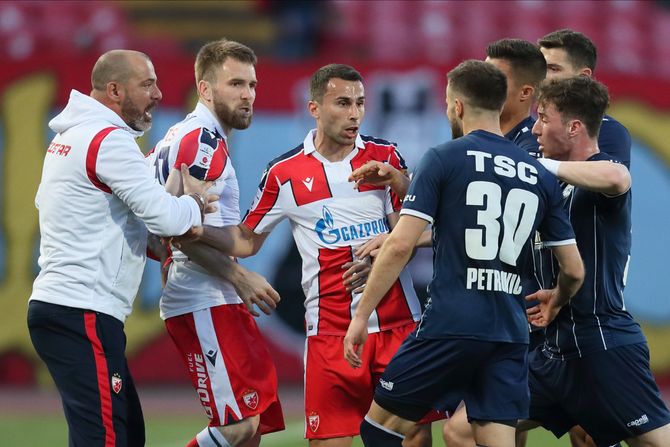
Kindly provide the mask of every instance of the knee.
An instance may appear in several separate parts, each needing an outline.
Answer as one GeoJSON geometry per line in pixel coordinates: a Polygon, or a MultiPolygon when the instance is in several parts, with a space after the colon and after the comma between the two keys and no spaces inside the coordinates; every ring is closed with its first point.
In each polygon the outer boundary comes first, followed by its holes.
{"type": "Polygon", "coordinates": [[[236,423],[224,426],[216,427],[230,445],[240,445],[252,439],[258,430],[259,422],[259,416],[257,415],[242,420],[236,423]]]}
{"type": "Polygon", "coordinates": [[[474,441],[469,424],[465,427],[461,426],[458,419],[448,419],[443,426],[443,437],[446,447],[473,447],[476,445],[474,441]]]}
{"type": "Polygon", "coordinates": [[[431,425],[429,424],[417,426],[417,430],[414,430],[408,434],[405,438],[403,442],[403,447],[428,447],[432,446],[432,440],[431,425]]]}

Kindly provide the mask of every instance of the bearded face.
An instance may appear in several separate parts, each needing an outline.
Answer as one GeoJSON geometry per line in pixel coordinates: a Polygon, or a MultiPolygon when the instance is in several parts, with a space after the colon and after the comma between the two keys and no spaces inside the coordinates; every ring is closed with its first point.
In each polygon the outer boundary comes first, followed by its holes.
{"type": "Polygon", "coordinates": [[[129,95],[123,101],[121,105],[121,115],[130,128],[137,131],[146,131],[150,129],[152,125],[152,117],[151,110],[157,105],[157,101],[153,101],[143,108],[135,102],[133,100],[129,95]]]}
{"type": "Polygon", "coordinates": [[[241,100],[239,104],[228,104],[218,93],[214,93],[212,101],[214,107],[214,111],[220,123],[225,127],[229,127],[233,129],[243,130],[249,127],[251,123],[253,114],[253,106],[251,101],[247,101],[241,100]]]}

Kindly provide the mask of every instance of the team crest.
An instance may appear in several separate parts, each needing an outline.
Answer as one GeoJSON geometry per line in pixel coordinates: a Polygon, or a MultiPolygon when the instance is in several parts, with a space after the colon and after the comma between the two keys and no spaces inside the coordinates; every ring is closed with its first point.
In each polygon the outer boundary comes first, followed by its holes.
{"type": "Polygon", "coordinates": [[[312,432],[315,433],[318,429],[320,421],[318,413],[314,412],[312,412],[308,417],[308,424],[312,432]]]}
{"type": "Polygon", "coordinates": [[[111,383],[113,391],[117,394],[121,391],[122,387],[122,381],[121,376],[117,373],[116,373],[112,375],[111,383]]]}
{"type": "Polygon", "coordinates": [[[243,399],[246,406],[253,410],[257,409],[258,403],[258,395],[256,391],[252,390],[248,390],[244,395],[243,393],[243,399]]]}

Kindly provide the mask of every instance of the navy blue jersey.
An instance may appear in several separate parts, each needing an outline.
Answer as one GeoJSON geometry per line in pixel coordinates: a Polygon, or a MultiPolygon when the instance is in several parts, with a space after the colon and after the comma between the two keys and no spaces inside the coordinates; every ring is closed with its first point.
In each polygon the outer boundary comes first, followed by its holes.
{"type": "Polygon", "coordinates": [[[550,244],[574,243],[574,236],[562,203],[561,191],[555,178],[534,159],[507,139],[479,129],[465,136],[431,149],[423,157],[404,200],[401,213],[421,218],[433,224],[434,273],[430,286],[430,297],[416,335],[426,338],[461,337],[489,341],[528,343],[528,329],[519,268],[530,254],[529,238],[538,228],[550,244]]]}
{"type": "MultiPolygon", "coordinates": [[[[550,355],[564,359],[584,356],[593,352],[631,344],[645,342],[641,329],[626,310],[624,298],[624,290],[631,246],[631,190],[615,198],[569,185],[564,190],[565,204],[576,235],[579,250],[584,262],[585,276],[583,286],[546,330],[546,341],[545,348],[550,355]]],[[[592,156],[589,160],[615,160],[609,155],[601,152],[592,156]]]]}
{"type": "MultiPolygon", "coordinates": [[[[550,250],[541,250],[536,242],[536,238],[534,237],[528,242],[532,251],[532,256],[527,258],[527,265],[522,267],[522,282],[524,294],[528,295],[542,288],[551,288],[551,282],[554,277],[552,255],[550,250]]],[[[533,157],[538,159],[542,156],[536,136],[531,131],[536,120],[531,115],[517,124],[512,130],[505,134],[505,138],[513,142],[533,157]]]]}
{"type": "Polygon", "coordinates": [[[630,168],[631,148],[631,138],[627,129],[619,122],[610,116],[606,114],[602,122],[598,139],[598,144],[600,151],[612,156],[615,159],[622,162],[628,168],[630,168]]]}
{"type": "Polygon", "coordinates": [[[512,130],[505,134],[505,138],[513,142],[526,151],[535,158],[541,158],[541,153],[539,149],[539,144],[536,136],[532,134],[532,129],[536,119],[530,116],[517,124],[512,130]]]}

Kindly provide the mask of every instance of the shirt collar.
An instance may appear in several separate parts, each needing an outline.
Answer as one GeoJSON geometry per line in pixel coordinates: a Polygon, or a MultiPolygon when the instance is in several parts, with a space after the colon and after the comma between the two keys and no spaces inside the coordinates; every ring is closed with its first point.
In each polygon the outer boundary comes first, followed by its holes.
{"type": "MultiPolygon", "coordinates": [[[[316,134],[316,129],[311,129],[308,133],[303,142],[303,146],[305,155],[310,154],[316,150],[314,143],[314,138],[316,134]]],[[[365,149],[365,145],[361,137],[360,132],[356,137],[355,144],[356,148],[361,149],[365,149]]]]}
{"type": "Polygon", "coordinates": [[[227,136],[223,130],[218,120],[214,114],[210,110],[206,105],[199,101],[198,102],[192,114],[196,115],[204,119],[213,128],[226,140],[227,136]]]}

